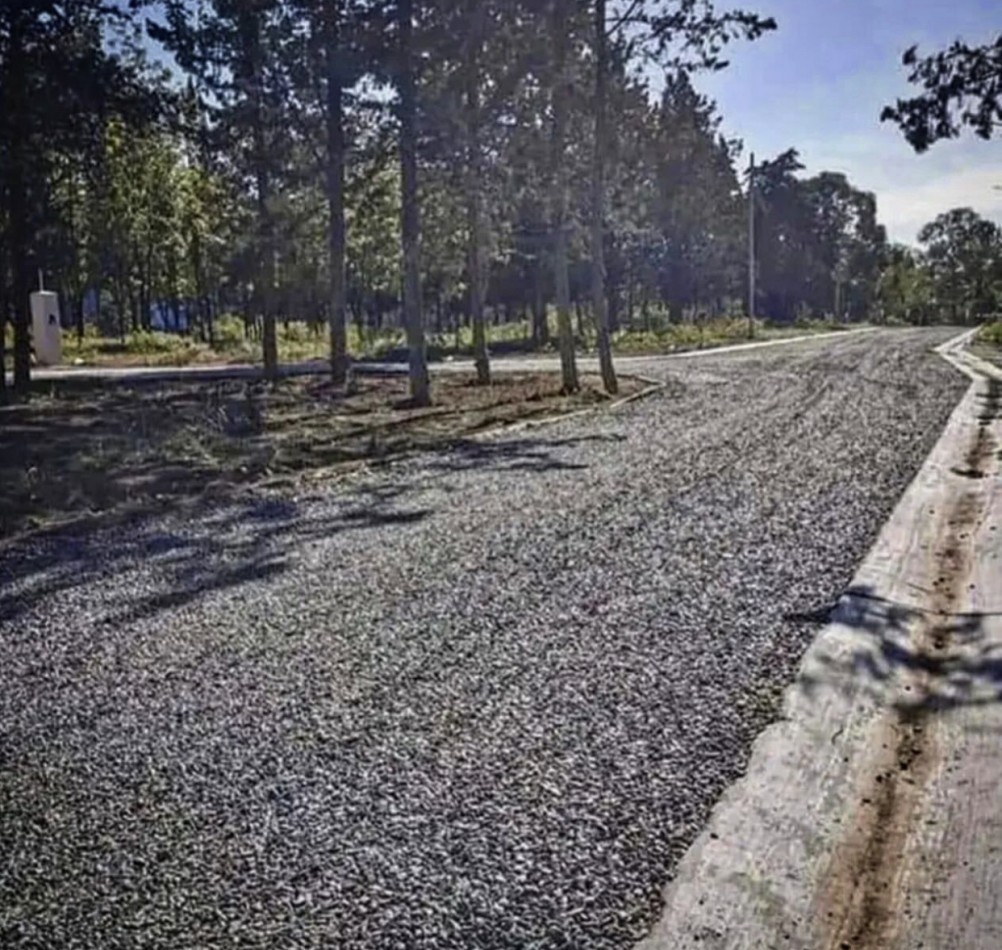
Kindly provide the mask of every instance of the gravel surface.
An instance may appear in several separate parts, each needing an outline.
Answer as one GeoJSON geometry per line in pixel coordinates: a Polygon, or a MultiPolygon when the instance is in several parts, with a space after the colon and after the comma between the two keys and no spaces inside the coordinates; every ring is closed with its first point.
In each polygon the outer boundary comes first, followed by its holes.
{"type": "Polygon", "coordinates": [[[966,382],[928,350],[951,332],[902,330],[644,366],[670,383],[663,393],[623,408],[388,466],[313,497],[268,497],[135,521],[127,527],[52,536],[0,550],[0,947],[17,948],[627,948],[654,921],[671,870],[726,785],[742,772],[752,740],[770,719],[816,626],[785,617],[819,608],[836,597],[935,440],[966,382]]]}

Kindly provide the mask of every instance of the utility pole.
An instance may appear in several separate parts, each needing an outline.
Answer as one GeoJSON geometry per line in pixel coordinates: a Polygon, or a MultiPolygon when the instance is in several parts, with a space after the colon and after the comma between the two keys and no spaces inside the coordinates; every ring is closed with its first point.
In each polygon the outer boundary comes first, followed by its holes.
{"type": "Polygon", "coordinates": [[[749,198],[748,219],[748,337],[754,338],[755,302],[756,289],[755,284],[756,267],[755,258],[755,181],[754,174],[755,170],[754,153],[750,154],[748,194],[749,198]]]}

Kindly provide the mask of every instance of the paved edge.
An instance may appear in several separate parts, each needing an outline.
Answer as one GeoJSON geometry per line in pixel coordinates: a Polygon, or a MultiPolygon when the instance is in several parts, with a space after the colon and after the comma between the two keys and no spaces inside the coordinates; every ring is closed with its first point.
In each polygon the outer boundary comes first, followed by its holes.
{"type": "MultiPolygon", "coordinates": [[[[891,902],[916,804],[914,791],[935,768],[936,750],[928,747],[920,760],[922,725],[905,721],[900,697],[922,694],[926,687],[912,664],[887,661],[905,650],[923,656],[923,641],[936,638],[929,617],[951,615],[958,601],[943,590],[944,575],[955,574],[946,586],[956,595],[973,566],[958,553],[974,548],[977,508],[962,516],[955,501],[985,494],[989,478],[970,479],[957,471],[977,435],[979,405],[991,367],[963,350],[977,329],[964,332],[935,350],[973,381],[950,417],[939,440],[905,492],[822,631],[808,647],[795,681],[784,694],[783,718],[765,730],[754,743],[745,776],[729,787],[716,805],[705,828],[680,861],[665,892],[662,916],[636,950],[775,950],[780,947],[887,948],[893,940],[891,902]]],[[[983,465],[999,468],[995,455],[983,465]]]]}
{"type": "MultiPolygon", "coordinates": [[[[38,368],[32,372],[32,382],[51,382],[70,381],[86,383],[173,382],[192,380],[213,381],[263,378],[263,371],[259,366],[247,364],[174,367],[92,367],[38,368]]],[[[774,346],[840,337],[875,331],[880,328],[867,326],[840,331],[835,331],[674,353],[618,356],[615,361],[621,366],[632,363],[695,358],[774,346]]],[[[282,378],[327,374],[330,365],[324,360],[306,361],[279,366],[278,376],[282,378]]],[[[400,375],[407,372],[406,364],[359,362],[352,365],[352,371],[364,375],[400,375]]],[[[492,371],[507,372],[528,371],[520,363],[552,359],[544,356],[530,355],[525,357],[499,357],[491,362],[492,371]]],[[[474,367],[472,361],[436,362],[430,365],[432,373],[472,371],[474,367]]],[[[578,354],[579,363],[598,363],[594,357],[578,354]]],[[[560,368],[557,359],[553,356],[554,372],[560,368]]]]}

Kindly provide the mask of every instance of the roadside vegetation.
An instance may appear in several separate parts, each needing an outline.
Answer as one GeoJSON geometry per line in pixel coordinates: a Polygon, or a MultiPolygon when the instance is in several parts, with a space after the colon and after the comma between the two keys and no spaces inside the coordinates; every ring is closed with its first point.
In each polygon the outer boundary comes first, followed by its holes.
{"type": "MultiPolygon", "coordinates": [[[[81,336],[67,334],[63,343],[63,365],[82,367],[179,367],[203,364],[260,364],[262,353],[261,342],[249,334],[243,322],[235,316],[223,316],[211,344],[195,335],[153,330],[129,331],[121,337],[106,337],[89,325],[81,336]]],[[[622,328],[611,335],[612,352],[626,355],[668,353],[726,345],[753,339],[775,339],[793,335],[829,332],[847,328],[852,325],[832,320],[801,320],[787,325],[740,318],[699,319],[674,325],[663,318],[647,320],[647,328],[622,328]]],[[[276,327],[278,359],[282,364],[326,360],[330,355],[325,325],[290,321],[276,327]]],[[[355,326],[347,330],[347,353],[352,359],[381,361],[392,359],[406,360],[406,338],[402,330],[390,329],[359,332],[355,326]]],[[[487,347],[491,354],[537,353],[556,352],[555,343],[538,344],[532,339],[530,323],[517,322],[485,328],[487,347]]],[[[429,360],[471,357],[475,352],[470,328],[461,326],[454,331],[428,334],[426,349],[429,360]]],[[[595,333],[585,326],[574,338],[577,351],[586,354],[595,350],[595,333]]]]}
{"type": "Polygon", "coordinates": [[[978,340],[983,343],[993,345],[997,347],[1002,347],[1002,319],[1000,319],[984,325],[978,332],[978,340]]]}

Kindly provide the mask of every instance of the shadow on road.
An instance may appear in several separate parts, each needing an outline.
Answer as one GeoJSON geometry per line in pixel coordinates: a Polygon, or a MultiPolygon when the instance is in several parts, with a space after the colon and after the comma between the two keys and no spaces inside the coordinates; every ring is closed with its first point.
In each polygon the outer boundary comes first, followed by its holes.
{"type": "Polygon", "coordinates": [[[625,436],[618,434],[609,434],[562,438],[507,439],[496,441],[463,440],[454,443],[448,453],[429,459],[427,467],[434,472],[467,471],[481,469],[522,472],[574,471],[586,469],[588,465],[580,460],[556,455],[555,450],[572,448],[589,443],[619,443],[625,440],[625,436]]]}
{"type": "Polygon", "coordinates": [[[973,612],[943,614],[918,609],[882,598],[868,584],[850,587],[836,604],[805,612],[786,615],[785,619],[796,622],[831,622],[857,634],[848,649],[834,649],[813,657],[817,662],[803,672],[798,683],[809,698],[823,688],[833,687],[847,693],[860,690],[889,702],[900,711],[936,711],[965,706],[1002,702],[1002,643],[988,637],[984,620],[996,614],[973,612]],[[895,687],[915,681],[919,688],[904,699],[895,687]]]}
{"type": "Polygon", "coordinates": [[[110,609],[98,622],[117,623],[152,616],[162,610],[183,606],[210,592],[273,579],[286,571],[296,550],[311,541],[345,532],[398,529],[421,524],[435,513],[419,496],[456,472],[515,472],[520,477],[548,472],[576,472],[588,466],[573,457],[573,448],[588,442],[619,442],[623,436],[589,436],[580,438],[541,438],[459,442],[449,449],[402,461],[373,464],[371,474],[354,486],[336,485],[300,497],[234,488],[188,502],[154,501],[126,512],[110,512],[59,528],[43,529],[0,546],[0,620],[13,621],[33,610],[44,610],[46,600],[59,593],[86,587],[141,563],[154,564],[160,585],[110,609]]]}

